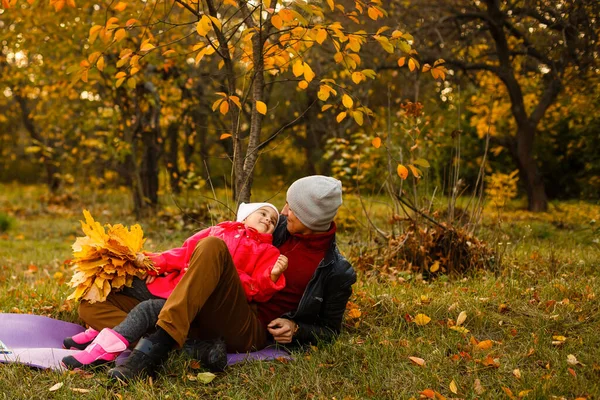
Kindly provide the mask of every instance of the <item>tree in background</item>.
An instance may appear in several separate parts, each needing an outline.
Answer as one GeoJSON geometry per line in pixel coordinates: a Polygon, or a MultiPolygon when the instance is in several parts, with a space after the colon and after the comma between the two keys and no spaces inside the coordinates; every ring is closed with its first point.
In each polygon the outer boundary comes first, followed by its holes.
{"type": "Polygon", "coordinates": [[[410,2],[418,16],[408,20],[420,25],[420,34],[433,56],[445,59],[447,64],[472,75],[473,80],[481,86],[483,90],[472,110],[476,113],[471,122],[478,127],[481,136],[491,131],[494,142],[507,149],[519,171],[520,179],[526,188],[529,209],[533,211],[547,210],[547,196],[542,174],[536,160],[535,146],[536,138],[549,115],[549,110],[565,87],[584,84],[598,69],[598,18],[600,5],[597,1],[559,2],[542,0],[506,2],[495,0],[446,2],[425,0],[410,2]]]}

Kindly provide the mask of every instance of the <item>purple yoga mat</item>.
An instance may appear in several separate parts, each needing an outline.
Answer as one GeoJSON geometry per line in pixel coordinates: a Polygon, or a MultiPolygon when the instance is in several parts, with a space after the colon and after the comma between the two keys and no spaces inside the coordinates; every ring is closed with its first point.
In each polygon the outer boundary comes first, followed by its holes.
{"type": "MultiPolygon", "coordinates": [[[[19,363],[43,369],[49,368],[59,370],[64,369],[60,362],[63,357],[77,353],[79,350],[67,350],[62,348],[63,339],[86,330],[82,326],[75,324],[38,315],[22,314],[12,314],[0,313],[0,363],[19,363]]],[[[280,349],[267,348],[256,352],[237,354],[228,354],[228,365],[234,364],[245,361],[260,360],[271,360],[279,358],[291,359],[290,354],[280,349]]],[[[117,358],[116,364],[123,364],[130,351],[126,351],[117,358]]]]}

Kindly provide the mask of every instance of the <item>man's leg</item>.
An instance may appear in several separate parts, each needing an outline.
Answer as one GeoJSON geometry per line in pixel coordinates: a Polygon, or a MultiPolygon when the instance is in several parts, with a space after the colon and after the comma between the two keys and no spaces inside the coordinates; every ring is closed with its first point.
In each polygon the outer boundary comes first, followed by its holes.
{"type": "Polygon", "coordinates": [[[212,338],[223,337],[229,350],[243,352],[253,349],[260,349],[266,345],[266,330],[248,303],[238,274],[226,245],[220,238],[208,237],[198,242],[190,260],[188,269],[166,302],[160,314],[157,325],[166,331],[181,347],[185,341],[192,323],[195,329],[200,329],[202,338],[212,338]]]}

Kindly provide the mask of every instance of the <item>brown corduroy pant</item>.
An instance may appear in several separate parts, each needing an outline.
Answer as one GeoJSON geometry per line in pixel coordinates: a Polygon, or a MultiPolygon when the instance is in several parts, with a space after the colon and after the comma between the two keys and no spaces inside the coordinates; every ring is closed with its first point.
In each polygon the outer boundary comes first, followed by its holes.
{"type": "MultiPolygon", "coordinates": [[[[243,352],[263,348],[266,344],[266,330],[247,300],[239,277],[226,244],[218,238],[208,237],[198,242],[190,260],[188,269],[167,300],[159,315],[157,324],[182,346],[188,336],[203,339],[223,337],[230,352],[243,352]]],[[[100,330],[106,327],[112,328],[124,320],[128,312],[139,303],[138,299],[119,293],[111,293],[105,302],[91,304],[85,301],[81,302],[79,308],[79,317],[94,329],[100,330]]]]}

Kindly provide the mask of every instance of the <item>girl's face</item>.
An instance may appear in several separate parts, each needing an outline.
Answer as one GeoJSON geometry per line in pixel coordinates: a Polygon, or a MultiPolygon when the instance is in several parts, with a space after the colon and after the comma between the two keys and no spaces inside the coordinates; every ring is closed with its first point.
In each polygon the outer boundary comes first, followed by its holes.
{"type": "Polygon", "coordinates": [[[260,208],[249,215],[244,221],[245,226],[255,229],[259,232],[262,233],[272,234],[278,221],[277,220],[277,213],[272,208],[264,206],[260,208]]]}

